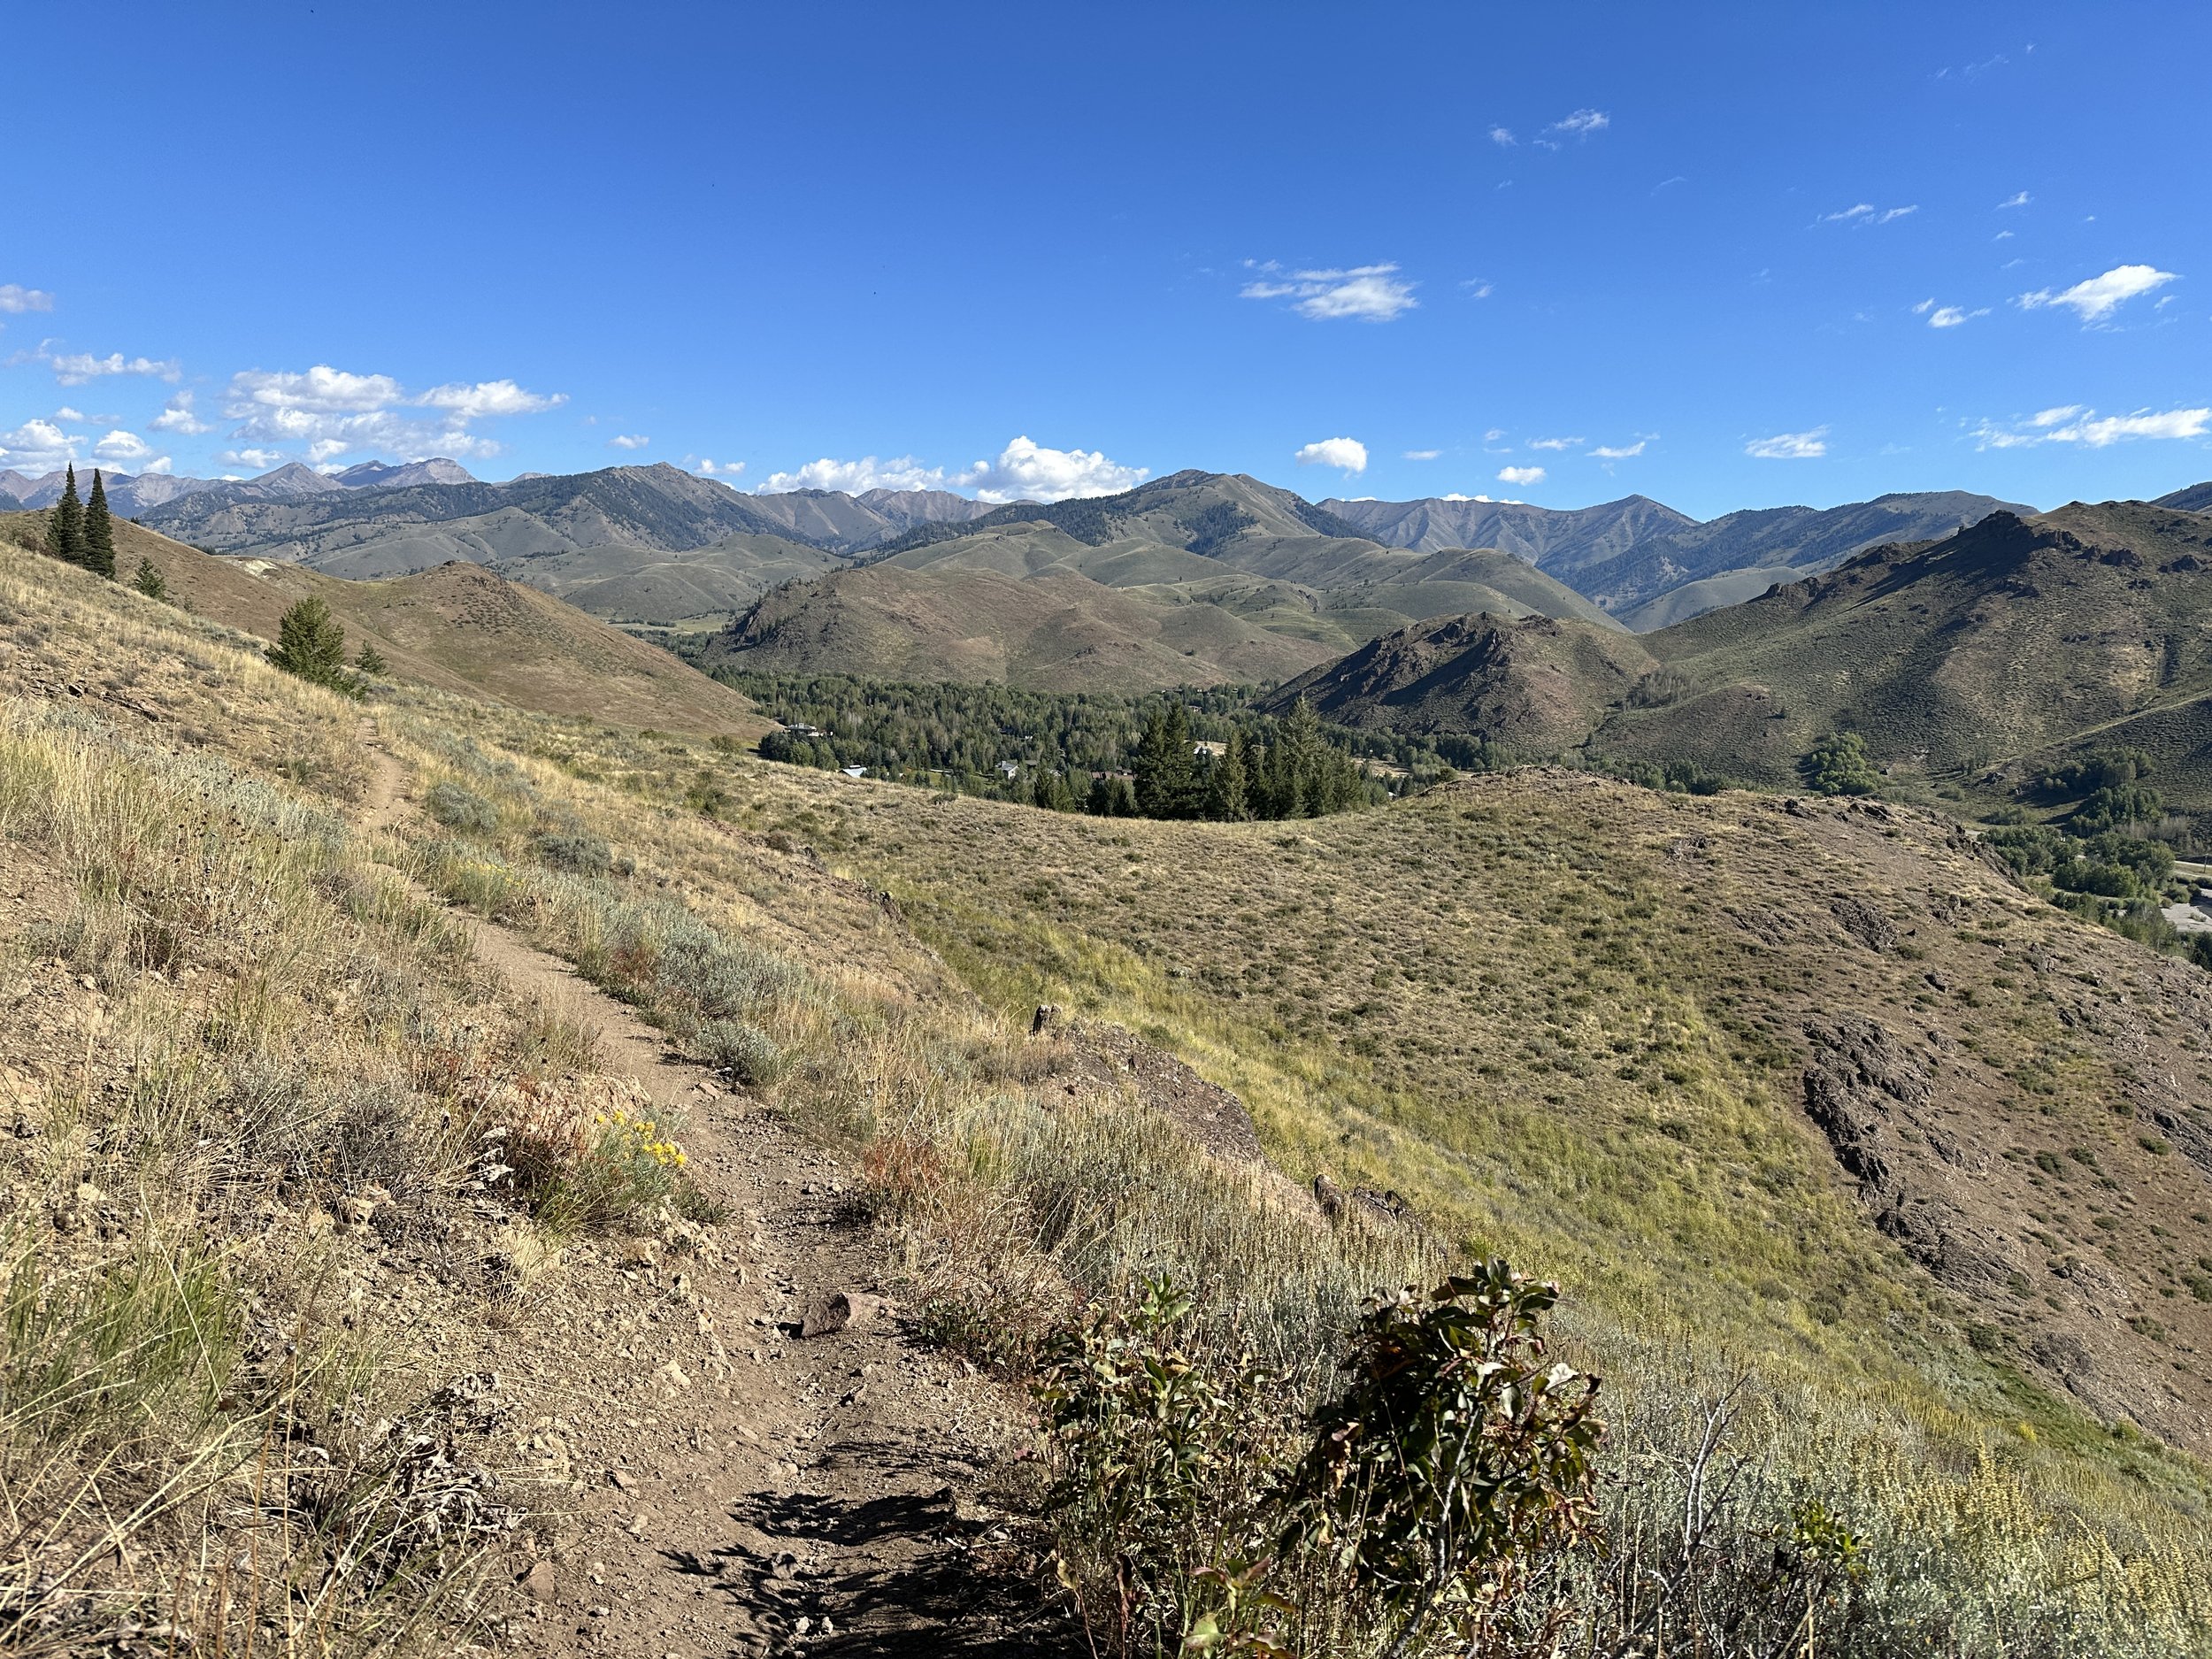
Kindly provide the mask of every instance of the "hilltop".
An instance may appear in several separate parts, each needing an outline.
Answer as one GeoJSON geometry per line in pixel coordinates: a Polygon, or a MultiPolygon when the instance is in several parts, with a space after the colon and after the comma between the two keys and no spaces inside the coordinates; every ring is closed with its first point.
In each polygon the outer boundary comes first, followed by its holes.
{"type": "MultiPolygon", "coordinates": [[[[1647,765],[1688,761],[1721,776],[1775,787],[1794,784],[1799,759],[1821,738],[1844,729],[1860,733],[1878,763],[1902,776],[1970,780],[2001,773],[2015,780],[2083,747],[2134,747],[2161,760],[2169,795],[2200,810],[2212,807],[2212,762],[2201,733],[2202,699],[2212,691],[2212,664],[2198,642],[2212,617],[2212,518],[2147,503],[2075,504],[2027,519],[2001,510],[1941,540],[1881,546],[1827,573],[1771,585],[1761,596],[1636,637],[1647,668],[1632,678],[1621,654],[1549,653],[1544,699],[1440,698],[1454,672],[1438,661],[1431,629],[1405,631],[1303,681],[1334,702],[1332,718],[1348,723],[1459,732],[1528,756],[1575,751],[1647,765]],[[1578,733],[1564,710],[1587,715],[1578,733]]],[[[1437,637],[1473,652],[1459,672],[1481,679],[1509,637],[1472,620],[1437,637]]]]}
{"type": "Polygon", "coordinates": [[[1657,666],[1656,660],[1633,638],[1584,623],[1534,617],[1513,620],[1486,613],[1433,619],[1402,629],[1290,681],[1260,706],[1282,714],[1302,697],[1327,719],[1409,735],[1509,733],[1509,742],[1527,753],[1549,756],[1578,744],[1606,710],[1657,666]]]}
{"type": "Polygon", "coordinates": [[[1023,578],[977,568],[879,566],[778,589],[758,602],[704,645],[702,665],[787,673],[837,672],[893,680],[997,682],[1037,690],[1137,692],[1179,686],[1269,681],[1299,672],[1326,655],[1326,649],[1249,624],[1210,604],[1166,603],[1146,591],[1119,593],[1071,571],[1050,570],[1023,578]]]}
{"type": "MultiPolygon", "coordinates": [[[[699,733],[756,736],[767,726],[744,698],[657,649],[534,589],[517,585],[476,565],[458,563],[388,581],[352,581],[273,561],[218,559],[126,520],[115,526],[119,571],[127,578],[143,558],[156,566],[175,601],[189,611],[265,641],[274,641],[284,610],[305,596],[321,597],[348,632],[349,652],[373,641],[397,679],[442,689],[496,699],[518,708],[699,733]]],[[[37,539],[43,516],[0,520],[0,538],[13,528],[37,539]]]]}

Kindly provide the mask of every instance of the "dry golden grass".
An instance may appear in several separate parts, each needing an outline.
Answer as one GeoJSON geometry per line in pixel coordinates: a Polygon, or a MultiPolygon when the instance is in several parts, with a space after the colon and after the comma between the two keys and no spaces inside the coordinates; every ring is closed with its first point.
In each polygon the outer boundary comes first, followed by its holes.
{"type": "MultiPolygon", "coordinates": [[[[267,1517],[266,1412],[423,1394],[440,1379],[409,1368],[404,1326],[324,1318],[340,1235],[312,1231],[280,1150],[363,1123],[361,1179],[451,1191],[465,1148],[415,1113],[465,1074],[589,1051],[588,1037],[495,1002],[455,954],[450,931],[375,862],[396,860],[563,952],[684,1035],[697,980],[657,973],[672,943],[757,965],[747,1013],[787,1059],[773,1097],[793,1119],[861,1152],[880,1206],[909,1228],[913,1285],[946,1322],[1011,1335],[1007,1357],[1067,1299],[1161,1268],[1204,1290],[1212,1318],[1319,1379],[1350,1306],[1467,1247],[1501,1248],[1571,1283],[1570,1346],[1609,1375],[1624,1481],[1642,1448],[1663,1467],[1716,1373],[1760,1371],[1744,1455],[1778,1472],[1772,1500],[1819,1489],[1876,1543],[1884,1604],[1942,1624],[1947,1651],[1994,1653],[2021,1608],[2056,1609],[2079,1632],[2049,1652],[2169,1652],[2204,1624],[2201,1488],[2194,1465],[2099,1425],[1956,1340],[1963,1312],[1868,1231],[1788,1103],[1780,1052],[1797,1008],[1841,990],[1916,1011],[1909,976],[1978,959],[1984,987],[2021,947],[2090,949],[1967,863],[1941,863],[1956,922],[1917,959],[1747,962],[1717,919],[1772,896],[1778,872],[1816,891],[1928,870],[1926,849],[1870,822],[1792,826],[1756,803],[1660,803],[1590,780],[1507,780],[1359,818],[1284,826],[1094,824],[767,767],[709,747],[408,692],[370,711],[420,795],[450,780],[492,805],[489,827],[454,835],[405,827],[365,848],[333,815],[362,786],[357,710],[128,595],[0,557],[0,628],[42,635],[0,666],[19,693],[0,753],[0,838],[47,864],[86,918],[38,972],[111,979],[115,1057],[159,1054],[149,1106],[121,1110],[132,1090],[42,1090],[32,1156],[42,1202],[73,1197],[73,1171],[127,1201],[133,1250],[180,1249],[182,1214],[204,1213],[243,1240],[207,1294],[297,1344],[303,1382],[157,1435],[106,1509],[129,1516],[150,1493],[191,1492],[143,1526],[137,1579],[101,1566],[98,1609],[180,1606],[200,1624],[242,1617],[233,1576],[263,1600],[326,1558],[292,1514],[267,1517]],[[1141,1114],[1056,1106],[1050,1050],[1024,1037],[1029,1005],[1049,998],[1118,1018],[1245,1097],[1282,1169],[1397,1187],[1434,1231],[1321,1226],[1290,1181],[1219,1165],[1141,1114]],[[157,709],[185,752],[118,739],[131,713],[88,671],[152,664],[117,694],[157,709]],[[604,839],[617,860],[604,876],[549,868],[536,850],[547,833],[604,839]],[[181,957],[156,932],[196,904],[181,957]],[[724,820],[696,811],[703,780],[722,791],[724,820]]],[[[50,1537],[95,1541],[75,1494],[101,1457],[43,1427],[5,1440],[12,1491],[43,1493],[50,1537]]],[[[324,1577],[332,1649],[399,1640],[371,1594],[324,1577]]],[[[2085,1052],[2059,1067],[2062,1133],[2079,1133],[2109,1083],[2085,1052]]],[[[2047,1011],[1946,1009],[1950,1028],[1992,1053],[2047,1011]]],[[[1616,1534],[1664,1525],[1667,1493],[1624,1482],[1616,1534]]],[[[418,1315],[460,1325],[495,1316],[495,1286],[418,1315]]],[[[173,1344],[193,1377],[228,1375],[223,1343],[173,1344]]],[[[58,1285],[71,1263],[41,1236],[31,1271],[58,1285]]],[[[376,1466],[332,1418],[331,1457],[376,1466]]]]}

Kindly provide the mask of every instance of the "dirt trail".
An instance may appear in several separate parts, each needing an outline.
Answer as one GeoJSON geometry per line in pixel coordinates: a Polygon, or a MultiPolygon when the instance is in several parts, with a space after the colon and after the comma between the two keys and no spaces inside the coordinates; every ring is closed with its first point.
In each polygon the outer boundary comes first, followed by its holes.
{"type": "MultiPolygon", "coordinates": [[[[526,1442],[565,1517],[553,1554],[534,1566],[526,1551],[513,1564],[522,1588],[513,1643],[524,1654],[647,1655],[1030,1654],[1063,1650],[1040,1626],[1037,1593],[1007,1568],[1017,1558],[1016,1525],[979,1500],[978,1490],[1013,1443],[1010,1402],[964,1365],[915,1346],[895,1309],[833,1336],[799,1337],[803,1308],[818,1292],[880,1293],[891,1267],[879,1237],[844,1219],[847,1171],[766,1110],[677,1057],[634,1013],[505,928],[454,910],[482,960],[521,992],[598,1031],[603,1070],[635,1079],[660,1103],[684,1110],[693,1174],[731,1213],[702,1240],[575,1251],[549,1279],[554,1286],[492,1338],[492,1360],[525,1402],[526,1442]]],[[[412,810],[399,762],[380,749],[363,826],[394,831],[412,810]]]]}

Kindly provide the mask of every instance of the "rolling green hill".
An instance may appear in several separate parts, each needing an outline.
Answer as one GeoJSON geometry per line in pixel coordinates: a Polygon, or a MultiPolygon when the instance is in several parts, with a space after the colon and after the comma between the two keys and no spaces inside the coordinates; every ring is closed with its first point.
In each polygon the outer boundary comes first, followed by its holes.
{"type": "Polygon", "coordinates": [[[884,564],[780,588],[761,600],[705,645],[702,664],[780,673],[835,673],[877,680],[993,681],[1033,690],[1141,692],[1183,685],[1267,682],[1300,672],[1330,655],[1329,648],[1248,623],[1217,605],[1112,589],[1070,569],[1048,569],[1033,578],[957,565],[916,570],[884,564]]]}
{"type": "Polygon", "coordinates": [[[1546,696],[1488,695],[1494,676],[1530,666],[1522,656],[1536,635],[1470,618],[1464,629],[1409,628],[1306,679],[1347,725],[1466,721],[1461,732],[1525,754],[1580,752],[1643,767],[1686,760],[1732,779],[1779,787],[1794,784],[1801,758],[1825,735],[1852,730],[1891,776],[1992,787],[2085,749],[2127,745],[2152,754],[2170,801],[2212,813],[2212,730],[2204,700],[2212,695],[2212,517],[2137,502],[2072,505],[2029,519],[2001,511],[1943,540],[1878,548],[1825,574],[1774,586],[1761,596],[1638,636],[1650,671],[1631,679],[1620,652],[1596,652],[1570,629],[1543,659],[1546,696]],[[1474,652],[1463,671],[1436,659],[1440,643],[1474,652]],[[1578,709],[1591,716],[1578,733],[1563,711],[1578,709]],[[1471,676],[1476,692],[1463,693],[1455,675],[1471,676]]]}
{"type": "Polygon", "coordinates": [[[1536,756],[1555,754],[1580,741],[1609,707],[1658,665],[1638,641],[1614,629],[1533,615],[1516,620],[1479,613],[1414,624],[1290,681],[1261,706],[1280,714],[1302,696],[1325,718],[1356,726],[1411,735],[1511,733],[1511,746],[1536,756]]]}

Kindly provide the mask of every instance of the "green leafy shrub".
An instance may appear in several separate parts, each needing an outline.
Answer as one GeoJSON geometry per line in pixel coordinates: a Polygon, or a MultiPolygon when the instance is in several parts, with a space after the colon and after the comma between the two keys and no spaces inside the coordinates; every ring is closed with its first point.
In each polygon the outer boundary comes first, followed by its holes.
{"type": "Polygon", "coordinates": [[[1527,1562],[1591,1537],[1595,1528],[1596,1459],[1604,1428],[1594,1413],[1597,1383],[1563,1362],[1548,1364],[1537,1322],[1557,1303],[1557,1286],[1532,1281],[1494,1258],[1470,1276],[1451,1278],[1425,1298],[1409,1290],[1380,1300],[1363,1316],[1347,1369],[1346,1391],[1316,1416],[1316,1435],[1288,1489],[1295,1540],[1327,1549],[1357,1590],[1379,1598],[1402,1652],[1435,1619],[1462,1642],[1474,1642],[1504,1609],[1527,1562]]]}
{"type": "Polygon", "coordinates": [[[1863,795],[1876,793],[1881,786],[1881,775],[1858,733],[1844,731],[1820,741],[1800,762],[1799,772],[1809,787],[1824,795],[1863,795]]]}

